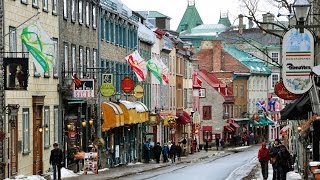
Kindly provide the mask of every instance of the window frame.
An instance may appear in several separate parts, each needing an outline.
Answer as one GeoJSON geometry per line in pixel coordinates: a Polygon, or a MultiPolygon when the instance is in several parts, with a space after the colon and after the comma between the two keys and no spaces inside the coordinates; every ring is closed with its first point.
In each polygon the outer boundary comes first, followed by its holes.
{"type": "Polygon", "coordinates": [[[42,2],[43,10],[44,12],[48,12],[48,0],[43,0],[42,2]]]}
{"type": "Polygon", "coordinates": [[[76,0],[71,0],[71,22],[75,22],[76,20],[76,0]]]}
{"type": "Polygon", "coordinates": [[[79,65],[80,69],[79,67],[80,71],[80,74],[79,72],[80,78],[82,78],[84,77],[84,73],[83,58],[83,46],[79,46],[79,65]]]}
{"type": "Polygon", "coordinates": [[[31,152],[30,149],[30,119],[29,108],[23,108],[22,111],[22,124],[23,128],[22,130],[23,134],[22,141],[22,154],[25,155],[29,154],[31,152]]]}
{"type": "Polygon", "coordinates": [[[68,43],[64,43],[64,68],[63,68],[65,76],[66,76],[70,73],[68,72],[69,70],[69,45],[68,43]]]}
{"type": "Polygon", "coordinates": [[[52,13],[53,15],[57,15],[58,9],[57,10],[58,6],[58,2],[57,1],[59,0],[52,0],[52,13]]]}
{"type": "Polygon", "coordinates": [[[64,2],[63,7],[63,18],[66,19],[68,18],[68,4],[69,0],[63,0],[63,4],[64,2]]]}
{"type": "Polygon", "coordinates": [[[95,68],[97,67],[97,49],[93,49],[93,69],[94,67],[93,71],[95,80],[97,77],[97,73],[94,72],[96,72],[95,68]]]}
{"type": "Polygon", "coordinates": [[[274,62],[279,62],[279,52],[271,52],[271,58],[273,61],[274,62]],[[274,56],[275,55],[277,56],[274,56]]]}
{"type": "Polygon", "coordinates": [[[58,50],[59,52],[58,47],[58,39],[56,38],[52,38],[52,39],[54,43],[54,57],[55,63],[53,67],[53,77],[58,78],[59,74],[59,62],[58,57],[59,59],[58,50]]]}
{"type": "Polygon", "coordinates": [[[21,0],[21,3],[27,5],[28,5],[28,0],[21,0]]]}
{"type": "Polygon", "coordinates": [[[203,115],[202,113],[202,119],[205,120],[212,120],[212,106],[208,105],[202,107],[202,111],[203,115]],[[206,115],[205,116],[206,113],[210,113],[206,115]]]}
{"type": "Polygon", "coordinates": [[[17,49],[17,31],[16,27],[10,26],[9,27],[9,50],[11,57],[16,57],[17,53],[16,55],[17,49]]]}
{"type": "Polygon", "coordinates": [[[77,69],[76,56],[76,45],[72,44],[71,47],[71,54],[72,68],[72,75],[76,74],[77,73],[77,69]]]}
{"type": "Polygon", "coordinates": [[[280,75],[277,73],[272,73],[271,76],[271,88],[274,88],[276,84],[280,79],[280,75]],[[274,83],[274,76],[277,76],[277,79],[274,83]]]}
{"type": "Polygon", "coordinates": [[[50,106],[45,106],[44,109],[44,115],[43,113],[44,119],[43,117],[44,121],[43,135],[44,141],[44,148],[46,149],[50,148],[50,106]]]}
{"type": "Polygon", "coordinates": [[[79,14],[78,18],[79,24],[81,24],[82,26],[83,22],[83,0],[79,0],[78,3],[78,14],[79,14]]]}
{"type": "Polygon", "coordinates": [[[59,138],[59,110],[58,106],[54,106],[54,111],[53,109],[54,117],[54,142],[58,142],[59,138]]]}
{"type": "Polygon", "coordinates": [[[97,10],[95,5],[92,4],[92,23],[93,29],[96,29],[97,27],[97,14],[96,10],[97,10]]]}
{"type": "Polygon", "coordinates": [[[90,25],[90,5],[89,1],[86,1],[86,7],[85,5],[86,11],[85,10],[86,14],[85,12],[86,15],[86,26],[89,27],[90,25]]]}
{"type": "MultiPolygon", "coordinates": [[[[89,66],[90,68],[89,64],[90,66],[90,49],[88,46],[86,49],[86,58],[84,64],[84,65],[86,68],[85,67],[86,71],[89,66]]],[[[85,72],[87,77],[90,77],[90,75],[87,71],[85,72]]]]}
{"type": "Polygon", "coordinates": [[[37,8],[39,8],[39,4],[38,0],[32,0],[32,7],[37,8]]]}

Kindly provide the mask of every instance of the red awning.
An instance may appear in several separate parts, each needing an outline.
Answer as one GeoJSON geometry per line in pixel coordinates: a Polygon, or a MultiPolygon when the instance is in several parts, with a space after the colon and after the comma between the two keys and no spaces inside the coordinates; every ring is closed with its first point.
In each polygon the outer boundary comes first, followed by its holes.
{"type": "Polygon", "coordinates": [[[212,126],[202,126],[202,131],[205,132],[207,131],[212,132],[212,126]]]}
{"type": "Polygon", "coordinates": [[[182,124],[185,125],[191,122],[191,118],[189,114],[187,112],[183,111],[182,115],[181,113],[177,113],[178,120],[177,121],[178,124],[182,124]]]}
{"type": "Polygon", "coordinates": [[[192,85],[194,89],[198,89],[202,87],[202,80],[198,77],[198,73],[194,72],[193,75],[193,84],[192,85]]]}
{"type": "Polygon", "coordinates": [[[235,130],[230,126],[224,126],[224,130],[228,132],[233,132],[235,130]]]}
{"type": "Polygon", "coordinates": [[[238,123],[234,122],[230,123],[230,126],[234,128],[239,128],[240,127],[238,123]]]}

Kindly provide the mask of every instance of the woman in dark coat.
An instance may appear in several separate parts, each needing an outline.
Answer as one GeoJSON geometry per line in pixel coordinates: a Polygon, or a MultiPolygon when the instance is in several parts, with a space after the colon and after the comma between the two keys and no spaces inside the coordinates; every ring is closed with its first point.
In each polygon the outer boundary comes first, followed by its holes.
{"type": "Polygon", "coordinates": [[[162,147],[161,147],[159,142],[158,141],[155,147],[154,146],[154,150],[155,158],[157,163],[160,163],[160,156],[162,151],[162,147]]]}
{"type": "Polygon", "coordinates": [[[286,180],[286,173],[290,171],[292,167],[291,156],[287,149],[284,145],[280,145],[280,150],[277,155],[276,161],[280,175],[280,176],[279,180],[286,180]]]}
{"type": "Polygon", "coordinates": [[[170,148],[170,156],[172,163],[175,162],[176,152],[176,147],[175,142],[173,142],[170,148]]]}

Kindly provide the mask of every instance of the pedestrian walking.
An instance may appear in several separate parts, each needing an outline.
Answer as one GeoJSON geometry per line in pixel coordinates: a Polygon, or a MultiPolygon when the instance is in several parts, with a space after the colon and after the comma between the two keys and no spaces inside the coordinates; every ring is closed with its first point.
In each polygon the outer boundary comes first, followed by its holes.
{"type": "Polygon", "coordinates": [[[277,179],[282,180],[286,180],[286,176],[287,172],[292,171],[293,169],[291,160],[291,156],[289,152],[285,146],[284,145],[280,145],[280,150],[277,155],[277,164],[280,177],[277,179]]]}
{"type": "Polygon", "coordinates": [[[159,142],[158,141],[154,148],[154,156],[155,154],[156,163],[160,163],[160,156],[162,151],[162,147],[161,147],[159,142]]]}
{"type": "Polygon", "coordinates": [[[147,139],[149,140],[144,143],[144,148],[145,162],[148,163],[149,163],[150,159],[150,155],[151,147],[150,143],[151,139],[147,139]]]}
{"type": "Polygon", "coordinates": [[[166,163],[168,160],[169,148],[167,144],[164,144],[163,148],[162,148],[163,162],[164,163],[166,163]]]}
{"type": "Polygon", "coordinates": [[[208,140],[206,140],[205,149],[206,153],[208,150],[208,140]]]}
{"type": "Polygon", "coordinates": [[[176,151],[178,162],[182,161],[181,160],[182,150],[181,143],[180,141],[176,147],[176,151]]]}
{"type": "Polygon", "coordinates": [[[219,145],[220,141],[219,143],[219,138],[217,138],[215,139],[216,143],[216,148],[217,152],[219,149],[219,145]]]}
{"type": "Polygon", "coordinates": [[[169,151],[170,153],[170,157],[173,164],[175,162],[176,152],[176,147],[175,142],[172,142],[172,144],[169,151]]]}
{"type": "Polygon", "coordinates": [[[53,147],[55,149],[51,150],[50,158],[49,162],[53,169],[53,179],[56,180],[58,179],[59,180],[61,179],[61,171],[63,155],[62,151],[59,147],[59,144],[54,142],[53,147]]]}
{"type": "Polygon", "coordinates": [[[224,150],[225,143],[223,139],[222,140],[221,138],[220,143],[222,150],[224,150]]]}
{"type": "Polygon", "coordinates": [[[262,142],[261,147],[258,152],[258,159],[260,163],[263,177],[264,180],[267,180],[268,178],[268,163],[270,158],[269,154],[269,150],[266,147],[266,142],[262,142]]]}
{"type": "Polygon", "coordinates": [[[273,172],[273,180],[279,180],[280,176],[280,172],[278,166],[277,156],[279,151],[280,151],[280,147],[281,143],[279,139],[275,139],[275,140],[269,151],[270,159],[270,163],[272,164],[273,172]]]}

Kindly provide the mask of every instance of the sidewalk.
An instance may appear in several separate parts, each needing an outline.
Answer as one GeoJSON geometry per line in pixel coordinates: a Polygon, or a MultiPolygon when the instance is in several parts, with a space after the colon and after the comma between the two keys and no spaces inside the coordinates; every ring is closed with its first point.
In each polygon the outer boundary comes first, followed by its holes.
{"type": "Polygon", "coordinates": [[[100,172],[97,174],[91,174],[83,175],[83,174],[76,177],[69,177],[63,178],[62,176],[62,179],[71,180],[88,180],[109,179],[113,179],[122,177],[130,175],[144,172],[169,166],[174,166],[175,164],[188,163],[194,162],[208,158],[213,156],[217,158],[223,157],[232,154],[232,152],[222,151],[210,150],[207,152],[202,150],[202,151],[191,154],[185,157],[181,157],[181,162],[177,162],[173,163],[170,162],[164,163],[161,162],[158,164],[153,161],[149,163],[139,163],[127,165],[124,165],[108,169],[105,171],[100,172]]]}
{"type": "MultiPolygon", "coordinates": [[[[255,178],[251,180],[263,180],[263,177],[261,171],[261,167],[259,162],[257,162],[257,168],[256,168],[252,171],[256,171],[255,174],[255,178]]],[[[300,175],[292,171],[293,172],[288,172],[287,175],[287,180],[300,180],[302,179],[300,175]]],[[[272,180],[273,175],[273,171],[272,166],[269,162],[268,169],[268,180],[272,180]]]]}

